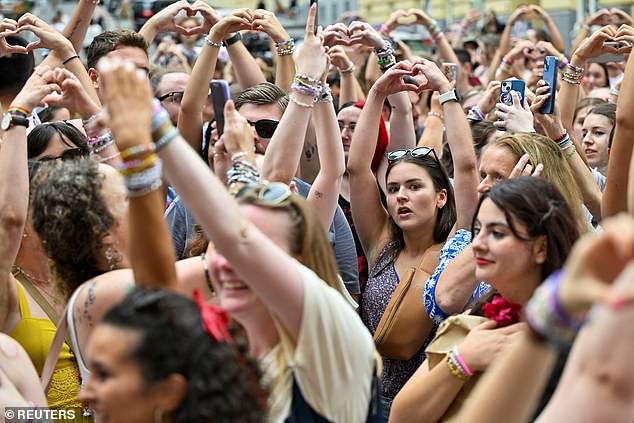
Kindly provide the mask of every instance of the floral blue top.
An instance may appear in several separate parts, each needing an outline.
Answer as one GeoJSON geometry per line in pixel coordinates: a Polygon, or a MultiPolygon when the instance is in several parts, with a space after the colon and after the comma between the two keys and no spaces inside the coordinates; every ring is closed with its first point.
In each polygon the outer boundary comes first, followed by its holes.
{"type": "MultiPolygon", "coordinates": [[[[439,263],[433,274],[427,280],[423,290],[423,302],[426,310],[430,318],[435,325],[438,325],[449,316],[437,305],[435,298],[435,290],[440,276],[448,264],[471,243],[471,232],[466,229],[460,229],[450,238],[448,238],[440,252],[439,259],[439,263]]],[[[490,290],[490,286],[484,282],[480,282],[474,291],[468,303],[469,304],[473,303],[490,290]]]]}

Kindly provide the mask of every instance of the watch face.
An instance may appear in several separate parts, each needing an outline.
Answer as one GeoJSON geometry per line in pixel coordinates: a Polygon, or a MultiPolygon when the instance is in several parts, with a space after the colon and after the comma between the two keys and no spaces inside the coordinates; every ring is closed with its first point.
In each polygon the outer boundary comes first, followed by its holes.
{"type": "Polygon", "coordinates": [[[0,127],[3,131],[8,129],[11,123],[11,116],[9,113],[5,113],[4,115],[3,113],[2,121],[0,127]]]}

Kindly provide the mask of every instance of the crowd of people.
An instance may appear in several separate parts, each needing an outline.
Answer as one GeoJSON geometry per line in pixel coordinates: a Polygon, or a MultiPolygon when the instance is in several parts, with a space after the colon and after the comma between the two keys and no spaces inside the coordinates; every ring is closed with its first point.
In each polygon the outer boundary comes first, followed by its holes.
{"type": "Polygon", "coordinates": [[[62,32],[31,13],[0,21],[0,102],[3,113],[0,158],[0,406],[80,410],[76,422],[523,422],[634,422],[634,372],[629,364],[634,338],[634,120],[627,111],[634,106],[634,21],[626,11],[605,8],[586,18],[569,50],[552,18],[539,5],[518,6],[504,23],[491,12],[480,29],[479,11],[471,11],[461,22],[443,27],[422,9],[397,10],[381,26],[359,19],[318,27],[316,4],[309,8],[303,40],[293,40],[272,11],[240,8],[222,17],[205,1],[178,0],[150,18],[138,32],[111,29],[85,40],[98,0],[80,0],[62,32]],[[393,35],[397,26],[423,25],[433,43],[429,51],[415,52],[393,35]],[[267,37],[266,54],[246,41],[256,33],[267,37]],[[48,51],[41,63],[35,63],[36,49],[48,51]]]}

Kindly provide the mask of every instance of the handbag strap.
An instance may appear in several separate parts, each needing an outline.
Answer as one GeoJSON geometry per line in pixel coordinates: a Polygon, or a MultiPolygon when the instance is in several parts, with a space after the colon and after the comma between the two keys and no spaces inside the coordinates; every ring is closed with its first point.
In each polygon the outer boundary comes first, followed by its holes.
{"type": "Polygon", "coordinates": [[[52,322],[57,322],[60,318],[58,314],[53,307],[44,297],[39,290],[35,287],[30,279],[20,268],[14,270],[13,275],[22,285],[27,291],[31,297],[35,300],[38,305],[45,313],[52,322]]]}
{"type": "Polygon", "coordinates": [[[43,368],[41,376],[41,385],[46,395],[50,388],[50,383],[57,364],[63,343],[68,334],[68,325],[66,317],[68,309],[68,304],[64,310],[61,317],[58,322],[57,329],[43,368]]]}
{"type": "Polygon", "coordinates": [[[438,266],[439,258],[440,251],[443,245],[442,243],[438,243],[431,246],[424,252],[419,265],[417,269],[421,270],[429,275],[432,275],[438,266]]]}

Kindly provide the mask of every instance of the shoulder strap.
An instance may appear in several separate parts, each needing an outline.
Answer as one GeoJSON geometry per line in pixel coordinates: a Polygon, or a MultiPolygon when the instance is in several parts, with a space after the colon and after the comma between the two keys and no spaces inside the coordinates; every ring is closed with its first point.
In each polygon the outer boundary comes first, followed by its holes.
{"type": "Polygon", "coordinates": [[[440,251],[443,245],[444,244],[439,243],[431,246],[424,252],[420,263],[418,267],[421,271],[429,275],[433,274],[435,270],[438,265],[440,251]]]}
{"type": "Polygon", "coordinates": [[[29,278],[20,270],[16,270],[13,274],[14,276],[22,285],[45,313],[52,322],[58,322],[60,318],[58,314],[52,306],[44,297],[41,293],[33,284],[29,278]]]}
{"type": "Polygon", "coordinates": [[[69,305],[67,305],[62,313],[62,317],[58,320],[56,333],[50,348],[42,371],[41,380],[42,387],[46,395],[50,388],[50,383],[59,358],[62,346],[67,335],[68,329],[66,316],[69,305]]]}

